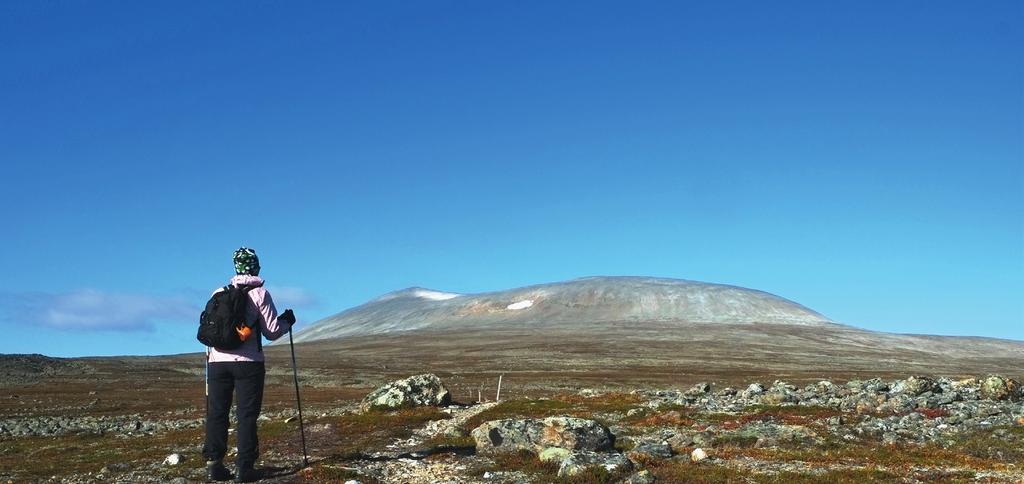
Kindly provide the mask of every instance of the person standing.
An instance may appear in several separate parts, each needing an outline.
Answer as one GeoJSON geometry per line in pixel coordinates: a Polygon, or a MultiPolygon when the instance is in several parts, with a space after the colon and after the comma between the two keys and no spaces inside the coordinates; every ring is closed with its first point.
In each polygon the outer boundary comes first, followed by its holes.
{"type": "MultiPolygon", "coordinates": [[[[205,440],[202,453],[207,463],[208,476],[211,480],[224,481],[231,479],[232,475],[222,462],[227,450],[228,421],[233,394],[236,400],[237,434],[236,482],[253,482],[260,478],[254,467],[259,454],[259,444],[257,434],[257,422],[261,409],[264,387],[265,367],[261,336],[273,341],[290,331],[295,322],[295,317],[290,309],[279,315],[269,292],[263,286],[265,281],[259,277],[260,263],[254,249],[242,247],[234,252],[233,259],[236,275],[230,279],[230,284],[247,290],[246,323],[259,330],[244,340],[241,346],[230,351],[207,347],[208,396],[205,440]]],[[[225,288],[219,288],[215,294],[225,288]]]]}

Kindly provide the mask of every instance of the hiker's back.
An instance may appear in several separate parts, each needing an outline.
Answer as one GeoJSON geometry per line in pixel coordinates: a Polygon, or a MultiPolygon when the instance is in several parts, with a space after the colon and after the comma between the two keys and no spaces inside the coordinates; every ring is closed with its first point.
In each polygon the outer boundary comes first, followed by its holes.
{"type": "MultiPolygon", "coordinates": [[[[212,348],[210,352],[210,362],[264,361],[261,338],[267,333],[266,323],[268,315],[276,319],[276,312],[269,294],[263,286],[263,280],[257,276],[247,275],[236,275],[230,280],[230,285],[243,288],[245,293],[244,323],[253,329],[251,334],[235,348],[212,348]],[[272,314],[264,315],[260,308],[270,306],[272,314]]],[[[215,295],[225,291],[224,286],[214,291],[215,295]]]]}
{"type": "Polygon", "coordinates": [[[231,285],[251,287],[247,294],[248,296],[245,319],[253,328],[253,334],[236,349],[227,350],[213,349],[210,353],[210,362],[257,361],[264,361],[261,338],[275,340],[285,334],[290,327],[289,323],[281,323],[278,318],[278,313],[270,293],[263,287],[264,281],[258,276],[243,274],[234,276],[231,280],[231,285]]]}

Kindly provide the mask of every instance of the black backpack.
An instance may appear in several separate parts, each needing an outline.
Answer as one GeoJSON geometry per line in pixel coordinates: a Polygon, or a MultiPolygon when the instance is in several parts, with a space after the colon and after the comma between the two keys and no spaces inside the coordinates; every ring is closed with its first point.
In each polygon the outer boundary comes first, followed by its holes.
{"type": "Polygon", "coordinates": [[[228,285],[224,289],[213,294],[207,303],[205,310],[200,315],[197,339],[206,346],[213,347],[219,350],[234,350],[241,346],[243,342],[236,330],[244,326],[250,328],[254,334],[250,335],[260,339],[259,333],[246,320],[246,308],[248,301],[248,293],[253,287],[228,285]]]}

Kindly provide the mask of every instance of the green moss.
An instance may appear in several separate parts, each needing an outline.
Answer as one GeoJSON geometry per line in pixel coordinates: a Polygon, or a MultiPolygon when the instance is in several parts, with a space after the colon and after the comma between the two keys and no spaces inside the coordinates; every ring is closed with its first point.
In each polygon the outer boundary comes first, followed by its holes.
{"type": "Polygon", "coordinates": [[[616,439],[614,446],[615,449],[620,452],[626,452],[634,449],[636,445],[634,441],[630,439],[616,439]]]}
{"type": "Polygon", "coordinates": [[[475,448],[476,444],[475,440],[470,436],[461,436],[457,437],[451,436],[446,436],[442,437],[435,437],[422,444],[427,448],[439,452],[453,451],[471,448],[475,448]]]}
{"type": "MultiPolygon", "coordinates": [[[[85,433],[46,437],[21,437],[4,440],[0,448],[0,467],[17,480],[36,480],[56,475],[64,476],[98,472],[105,466],[113,464],[124,464],[126,470],[161,462],[169,453],[180,452],[181,443],[201,443],[202,429],[191,429],[179,431],[172,431],[153,436],[139,436],[126,440],[110,435],[89,434],[85,433]]],[[[181,475],[186,470],[182,469],[161,469],[170,477],[181,475]]],[[[202,459],[195,454],[181,453],[186,461],[202,459]]]]}
{"type": "Polygon", "coordinates": [[[733,433],[735,434],[726,434],[715,437],[713,443],[713,447],[735,447],[742,448],[753,447],[759,438],[755,436],[733,433]]]}
{"type": "Polygon", "coordinates": [[[490,463],[483,463],[469,470],[472,474],[481,475],[486,471],[522,472],[536,478],[538,482],[553,482],[558,479],[557,472],[560,464],[556,462],[543,462],[532,452],[525,450],[493,454],[489,457],[490,463]]]}

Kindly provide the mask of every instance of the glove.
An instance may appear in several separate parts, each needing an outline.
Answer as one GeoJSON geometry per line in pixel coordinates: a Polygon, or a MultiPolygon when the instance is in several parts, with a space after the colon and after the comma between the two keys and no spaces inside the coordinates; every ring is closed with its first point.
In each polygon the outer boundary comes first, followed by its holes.
{"type": "Polygon", "coordinates": [[[293,309],[288,309],[278,316],[278,319],[284,321],[288,322],[290,325],[294,325],[296,322],[296,318],[292,310],[293,309]]]}

